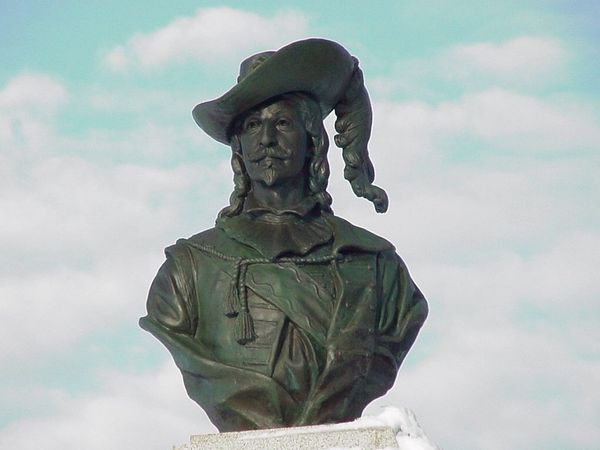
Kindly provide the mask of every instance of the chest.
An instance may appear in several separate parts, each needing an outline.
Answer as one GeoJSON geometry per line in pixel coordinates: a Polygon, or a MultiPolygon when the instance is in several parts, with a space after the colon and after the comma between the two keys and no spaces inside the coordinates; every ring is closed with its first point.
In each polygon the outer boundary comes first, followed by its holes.
{"type": "Polygon", "coordinates": [[[341,344],[362,347],[369,344],[376,317],[377,301],[375,255],[350,255],[341,260],[323,264],[302,264],[286,263],[252,264],[247,267],[243,286],[247,300],[248,309],[253,321],[256,337],[254,341],[241,346],[235,339],[235,317],[228,317],[224,312],[225,295],[236,275],[235,267],[231,263],[215,260],[207,261],[205,256],[199,263],[196,271],[195,302],[198,320],[196,336],[213,354],[216,359],[225,363],[250,369],[269,376],[280,357],[281,344],[288,336],[291,322],[318,353],[325,354],[328,347],[341,344]]]}

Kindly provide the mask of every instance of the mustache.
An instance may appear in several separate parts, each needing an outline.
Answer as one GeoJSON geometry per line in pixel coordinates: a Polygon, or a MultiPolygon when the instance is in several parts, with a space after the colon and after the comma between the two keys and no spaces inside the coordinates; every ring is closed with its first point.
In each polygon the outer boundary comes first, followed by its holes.
{"type": "Polygon", "coordinates": [[[249,151],[247,155],[248,159],[252,162],[256,162],[268,157],[282,160],[287,159],[291,156],[291,152],[288,150],[279,146],[267,147],[260,146],[253,149],[249,151]]]}

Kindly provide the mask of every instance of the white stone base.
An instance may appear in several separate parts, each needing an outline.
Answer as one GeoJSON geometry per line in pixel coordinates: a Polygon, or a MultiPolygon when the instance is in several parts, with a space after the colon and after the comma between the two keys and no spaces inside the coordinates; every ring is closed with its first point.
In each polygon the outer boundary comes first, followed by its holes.
{"type": "Polygon", "coordinates": [[[336,430],[329,426],[304,427],[238,432],[192,436],[189,444],[180,447],[176,450],[266,450],[319,449],[344,448],[377,450],[386,449],[399,449],[392,429],[388,427],[374,427],[359,429],[336,430]]]}
{"type": "Polygon", "coordinates": [[[429,441],[418,424],[412,411],[405,409],[387,408],[381,415],[374,417],[364,417],[353,422],[331,425],[324,425],[213,434],[191,436],[190,443],[177,447],[173,447],[173,450],[329,450],[438,450],[436,446],[429,441]]]}

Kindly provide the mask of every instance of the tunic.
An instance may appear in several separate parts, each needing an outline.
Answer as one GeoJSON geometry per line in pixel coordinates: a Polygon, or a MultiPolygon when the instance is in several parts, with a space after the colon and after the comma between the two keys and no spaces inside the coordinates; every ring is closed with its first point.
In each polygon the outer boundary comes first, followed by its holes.
{"type": "Polygon", "coordinates": [[[315,212],[314,208],[310,211],[289,211],[279,215],[249,209],[234,217],[219,219],[215,227],[186,239],[182,239],[165,251],[167,257],[150,288],[147,304],[148,315],[139,320],[141,327],[150,332],[168,348],[181,372],[188,395],[202,407],[221,432],[341,422],[356,419],[369,402],[387,392],[394,382],[399,368],[427,315],[427,302],[411,279],[404,264],[388,241],[331,214],[315,212]]]}

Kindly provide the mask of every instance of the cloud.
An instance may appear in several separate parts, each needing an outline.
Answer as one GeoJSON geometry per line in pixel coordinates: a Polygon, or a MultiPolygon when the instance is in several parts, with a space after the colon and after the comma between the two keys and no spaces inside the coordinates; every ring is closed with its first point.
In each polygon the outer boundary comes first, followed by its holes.
{"type": "Polygon", "coordinates": [[[210,225],[228,194],[231,177],[220,158],[211,157],[211,161],[153,167],[149,162],[154,158],[164,161],[178,148],[179,156],[187,148],[205,143],[198,131],[179,133],[171,127],[145,123],[142,127],[112,132],[101,129],[90,129],[74,137],[58,134],[55,123],[57,114],[68,98],[67,87],[47,76],[39,74],[16,77],[0,91],[0,124],[9,125],[0,139],[0,210],[4,213],[0,225],[0,306],[11,319],[0,330],[0,362],[18,361],[21,366],[36,365],[92,333],[125,323],[133,323],[143,312],[145,296],[150,282],[163,259],[162,248],[172,243],[176,238],[197,232],[203,221],[210,225]],[[97,156],[113,154],[112,160],[97,156]]]}
{"type": "MultiPolygon", "coordinates": [[[[497,215],[487,217],[500,217],[507,208],[534,208],[545,218],[544,209],[555,203],[555,198],[539,199],[537,192],[543,191],[542,186],[552,187],[552,196],[564,197],[561,191],[573,195],[574,178],[580,181],[576,185],[596,186],[585,158],[597,159],[595,150],[600,144],[600,122],[587,108],[568,101],[544,99],[495,88],[475,93],[469,93],[454,101],[427,102],[421,101],[394,102],[378,101],[373,102],[374,116],[373,135],[370,143],[371,157],[375,164],[377,182],[383,186],[396,186],[404,204],[411,194],[426,204],[430,195],[432,201],[443,205],[441,211],[462,209],[465,203],[488,193],[489,198],[482,198],[479,205],[487,211],[495,205],[489,200],[502,201],[497,215]],[[520,189],[528,189],[528,195],[517,195],[520,189]],[[454,189],[447,191],[443,185],[453,185],[454,189]],[[529,182],[536,177],[541,186],[529,182]]],[[[345,181],[337,175],[342,172],[339,150],[332,144],[330,155],[332,169],[331,190],[347,205],[355,203],[345,181]]],[[[571,210],[566,200],[562,207],[571,210]]]]}
{"type": "Polygon", "coordinates": [[[242,57],[254,51],[276,48],[306,33],[307,21],[303,14],[294,11],[282,10],[269,17],[262,16],[250,11],[225,7],[200,8],[194,16],[178,18],[162,28],[150,33],[139,33],[130,38],[127,42],[112,49],[104,57],[105,66],[114,71],[122,71],[132,67],[140,67],[146,69],[157,69],[173,63],[181,63],[187,61],[210,63],[242,57]]]}
{"type": "Polygon", "coordinates": [[[42,151],[49,144],[52,137],[51,128],[52,121],[59,110],[68,101],[68,93],[66,87],[60,82],[46,75],[40,74],[23,74],[10,79],[0,91],[0,160],[4,159],[6,165],[7,159],[29,155],[42,151]]]}
{"type": "Polygon", "coordinates": [[[468,94],[455,101],[443,101],[432,104],[421,101],[407,102],[374,102],[374,130],[372,147],[380,149],[387,156],[395,155],[404,162],[423,158],[435,153],[439,155],[460,139],[478,139],[478,148],[471,152],[470,160],[484,156],[507,153],[518,153],[519,158],[535,158],[539,156],[565,155],[577,152],[592,152],[600,143],[600,124],[591,112],[579,105],[559,100],[548,100],[503,89],[493,88],[468,94]]]}
{"type": "Polygon", "coordinates": [[[0,301],[2,309],[13,319],[0,330],[0,361],[18,358],[23,365],[60,350],[89,334],[104,329],[108,324],[135,323],[136,317],[142,314],[148,285],[163,259],[162,248],[172,243],[176,238],[197,232],[201,222],[200,215],[209,225],[227,195],[229,179],[222,176],[220,166],[194,164],[163,169],[126,164],[105,167],[74,157],[51,156],[27,165],[27,175],[14,171],[0,181],[0,208],[4,213],[0,226],[0,263],[4,268],[0,277],[0,301]],[[46,332],[40,332],[40,324],[45,324],[46,332]]]}
{"type": "MultiPolygon", "coordinates": [[[[595,448],[600,439],[596,424],[600,417],[595,407],[600,399],[597,392],[590,392],[589,387],[597,384],[600,379],[600,365],[597,360],[581,358],[572,347],[578,344],[568,337],[569,329],[577,327],[577,323],[563,324],[564,333],[559,332],[554,324],[548,323],[533,330],[519,326],[500,315],[494,324],[477,322],[478,317],[471,317],[465,326],[464,318],[458,322],[454,314],[435,348],[413,367],[402,369],[392,395],[374,404],[407,405],[416,411],[425,430],[444,448],[483,449],[498,450],[508,448],[544,449],[549,448],[595,448]]],[[[462,310],[460,304],[452,307],[464,317],[478,310],[462,310]]],[[[479,298],[486,308],[494,305],[484,296],[479,298]]],[[[449,320],[438,313],[438,322],[449,320]]],[[[434,318],[428,325],[431,333],[434,318]]]]}
{"type": "Polygon", "coordinates": [[[456,101],[430,104],[423,102],[375,102],[374,107],[374,126],[370,149],[376,172],[376,184],[387,190],[390,197],[390,210],[383,216],[373,214],[370,203],[354,197],[348,184],[341,175],[343,170],[339,150],[332,144],[330,155],[332,176],[329,190],[334,198],[335,212],[354,222],[392,239],[409,260],[465,261],[488,257],[504,251],[525,252],[547,250],[567,233],[591,231],[599,216],[593,205],[600,188],[597,172],[598,158],[595,150],[600,144],[600,123],[584,109],[501,90],[491,90],[475,94],[469,94],[456,101]]]}
{"type": "Polygon", "coordinates": [[[143,373],[125,373],[114,371],[104,373],[102,387],[95,393],[75,396],[65,393],[31,391],[41,398],[55,402],[53,415],[45,417],[31,417],[9,425],[0,431],[0,447],[16,450],[37,448],[51,450],[74,450],[84,448],[92,450],[117,449],[125,448],[162,449],[187,442],[189,435],[216,431],[202,411],[187,397],[179,374],[173,363],[169,362],[153,372],[143,373]]]}
{"type": "Polygon", "coordinates": [[[381,98],[400,95],[411,98],[439,98],[439,91],[450,92],[458,89],[463,92],[479,91],[494,88],[539,92],[542,88],[557,87],[564,91],[568,69],[567,63],[574,55],[566,49],[561,40],[551,37],[529,36],[520,36],[497,44],[488,42],[473,42],[441,48],[426,58],[403,59],[395,62],[391,75],[377,77],[367,81],[375,96],[381,98]]]}
{"type": "Polygon", "coordinates": [[[67,96],[66,88],[58,81],[46,75],[40,74],[25,74],[13,78],[9,80],[4,88],[0,92],[0,110],[6,113],[9,109],[14,112],[26,108],[36,110],[45,113],[53,111],[59,106],[65,103],[67,96]]]}
{"type": "Polygon", "coordinates": [[[439,127],[454,130],[463,130],[479,137],[501,141],[503,145],[510,146],[519,145],[530,150],[541,150],[548,151],[567,148],[574,150],[583,147],[589,148],[600,141],[600,125],[583,111],[572,110],[569,105],[553,104],[552,102],[499,89],[491,89],[483,92],[466,96],[460,105],[442,104],[439,109],[439,127]]]}
{"type": "Polygon", "coordinates": [[[486,42],[459,45],[448,50],[445,57],[452,63],[455,68],[461,67],[465,73],[474,70],[495,77],[511,79],[527,79],[531,81],[544,77],[549,73],[561,69],[566,59],[566,53],[560,41],[553,38],[530,36],[522,36],[497,44],[486,42]]]}

